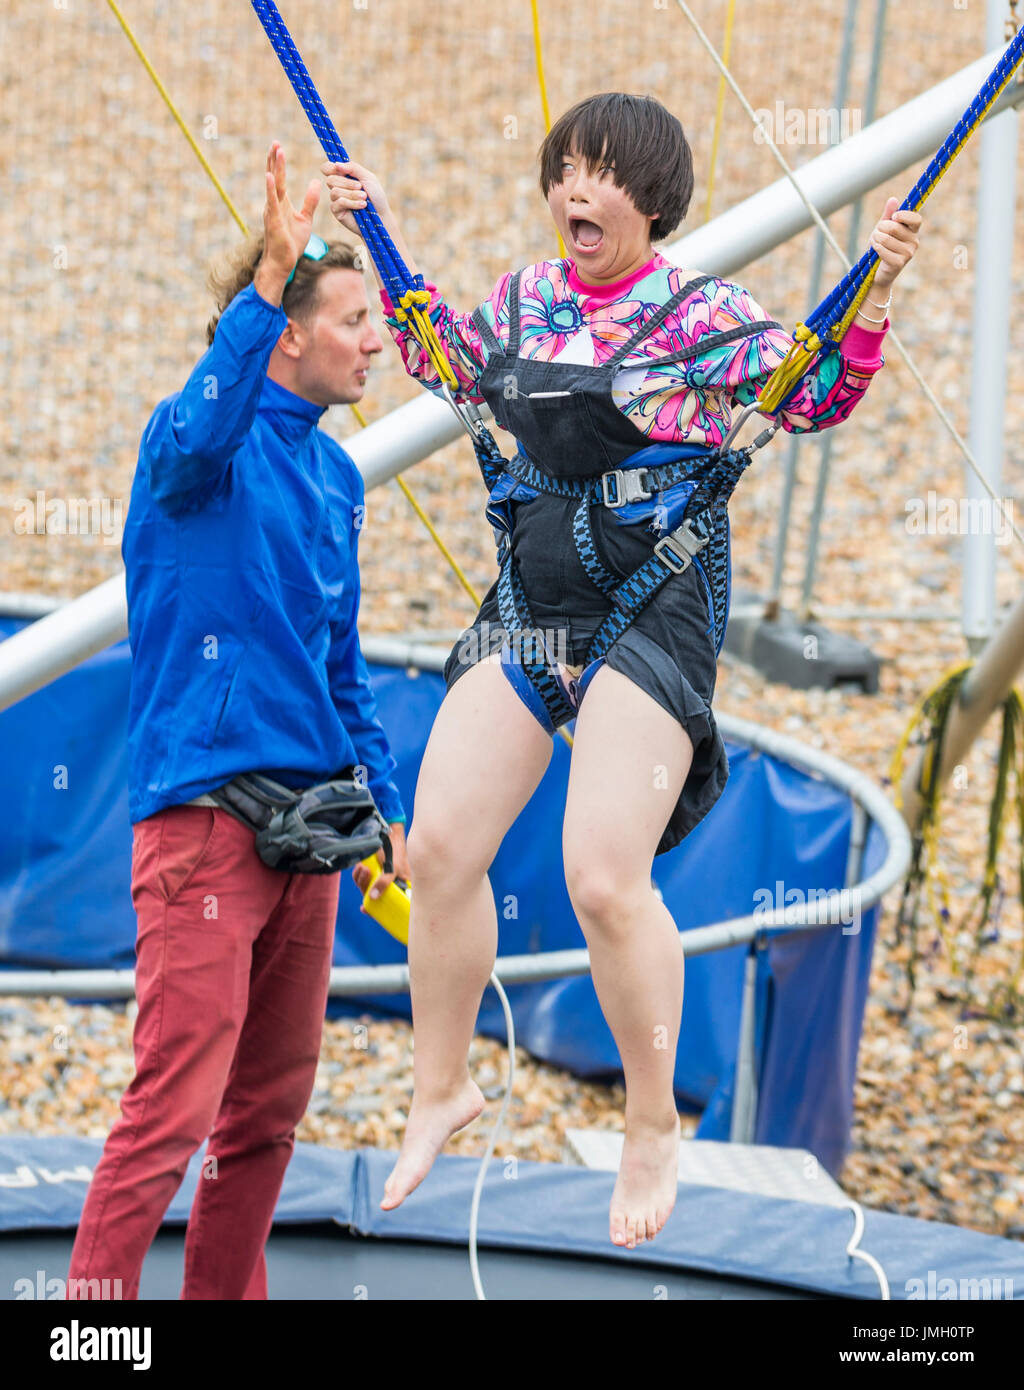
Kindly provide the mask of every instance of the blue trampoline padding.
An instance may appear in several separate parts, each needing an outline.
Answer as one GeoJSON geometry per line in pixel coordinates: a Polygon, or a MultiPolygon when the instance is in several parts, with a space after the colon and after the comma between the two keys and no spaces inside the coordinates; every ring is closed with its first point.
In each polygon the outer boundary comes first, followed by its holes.
{"type": "MultiPolygon", "coordinates": [[[[878,1281],[867,1266],[844,1255],[854,1225],[851,1211],[695,1185],[680,1185],[675,1213],[654,1244],[631,1252],[615,1248],[607,1238],[608,1207],[615,1175],[564,1165],[494,1159],[480,1204],[480,1249],[518,1249],[628,1261],[656,1268],[681,1268],[753,1280],[845,1298],[878,1299],[878,1281]]],[[[383,1213],[378,1205],[397,1154],[373,1149],[350,1151],[299,1143],[287,1172],[274,1224],[332,1220],[365,1236],[465,1245],[478,1159],[442,1155],[423,1184],[395,1212],[383,1213]]],[[[1015,1299],[1024,1299],[1024,1247],[1020,1243],[947,1225],[867,1209],[861,1247],[883,1264],[894,1300],[908,1299],[910,1291],[939,1287],[940,1281],[999,1280],[1015,1299]]],[[[85,1193],[85,1174],[98,1160],[103,1146],[98,1140],[36,1136],[0,1136],[0,1232],[75,1226],[85,1193]]],[[[186,1222],[202,1159],[196,1154],[164,1224],[186,1222]]],[[[481,1273],[486,1288],[487,1254],[481,1257],[481,1273]]]]}
{"type": "MultiPolygon", "coordinates": [[[[78,1224],[89,1180],[102,1154],[103,1140],[72,1136],[0,1135],[0,1232],[74,1227],[78,1224]]],[[[352,1218],[360,1151],[331,1149],[320,1145],[298,1143],[286,1174],[274,1221],[285,1223],[315,1222],[327,1219],[349,1224],[352,1218]]],[[[200,1176],[204,1149],[191,1158],[184,1180],[165,1214],[164,1225],[187,1224],[193,1195],[200,1176]]]]}

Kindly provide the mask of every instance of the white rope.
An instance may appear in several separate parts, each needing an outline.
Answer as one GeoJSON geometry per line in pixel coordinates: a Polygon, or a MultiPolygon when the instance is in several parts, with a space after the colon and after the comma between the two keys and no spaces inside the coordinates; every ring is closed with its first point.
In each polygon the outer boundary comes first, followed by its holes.
{"type": "Polygon", "coordinates": [[[470,1219],[469,1248],[471,1272],[477,1299],[482,1302],[486,1300],[479,1274],[477,1251],[477,1235],[480,1200],[489,1162],[502,1129],[511,1097],[515,1071],[515,1038],[513,1018],[508,998],[496,974],[491,974],[490,983],[498,994],[504,1014],[507,1034],[508,1072],[504,1098],[479,1169],[473,1193],[470,1219]]]}
{"type": "Polygon", "coordinates": [[[879,1282],[882,1300],[890,1301],[891,1297],[887,1277],[881,1264],[870,1254],[857,1248],[864,1230],[865,1225],[863,1212],[859,1204],[851,1198],[847,1198],[847,1207],[853,1211],[855,1222],[854,1233],[847,1246],[846,1252],[849,1257],[859,1259],[868,1264],[875,1274],[879,1282]]]}
{"type": "MultiPolygon", "coordinates": [[[[701,42],[753,122],[762,133],[764,140],[818,227],[846,269],[850,270],[851,264],[820,213],[806,195],[790,166],[700,25],[685,0],[676,0],[701,42]]],[[[998,506],[1018,542],[1024,547],[1024,536],[1008,514],[950,417],[933,393],[894,330],[890,327],[888,335],[931,405],[957,445],[966,461],[985,491],[998,506]]]]}

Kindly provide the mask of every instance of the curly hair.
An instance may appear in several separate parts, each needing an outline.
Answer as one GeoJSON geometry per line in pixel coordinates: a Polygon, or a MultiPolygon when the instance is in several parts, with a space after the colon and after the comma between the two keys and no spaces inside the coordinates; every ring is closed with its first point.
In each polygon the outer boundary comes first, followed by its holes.
{"type": "MultiPolygon", "coordinates": [[[[318,287],[321,276],[333,269],[351,269],[362,273],[364,265],[359,246],[342,243],[331,243],[327,254],[321,261],[300,257],[293,280],[284,290],[282,306],[290,318],[308,321],[318,306],[318,287]]],[[[208,286],[217,304],[217,311],[207,325],[207,342],[212,345],[220,316],[236,296],[252,283],[263,254],[264,235],[249,238],[212,267],[208,277],[208,286]]]]}
{"type": "Polygon", "coordinates": [[[550,187],[562,182],[562,157],[574,148],[592,169],[606,162],[614,163],[614,183],[627,191],[638,211],[646,215],[658,214],[650,227],[650,241],[663,240],[677,228],[686,215],[694,190],[692,151],[680,122],[654,97],[605,92],[582,100],[559,118],[546,137],[539,151],[541,189],[546,198],[550,187]]]}

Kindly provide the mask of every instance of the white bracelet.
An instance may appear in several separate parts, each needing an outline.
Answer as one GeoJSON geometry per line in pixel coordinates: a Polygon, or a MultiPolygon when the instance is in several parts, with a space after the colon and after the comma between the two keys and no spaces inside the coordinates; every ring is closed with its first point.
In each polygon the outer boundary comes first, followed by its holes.
{"type": "Polygon", "coordinates": [[[872,301],[865,295],[865,301],[875,307],[885,310],[889,308],[892,302],[892,290],[890,287],[890,293],[887,301],[883,304],[878,304],[876,301],[872,301]]]}
{"type": "Polygon", "coordinates": [[[864,313],[862,309],[858,308],[856,313],[865,318],[867,321],[878,324],[883,324],[886,320],[886,316],[884,315],[880,318],[875,318],[864,313]]]}

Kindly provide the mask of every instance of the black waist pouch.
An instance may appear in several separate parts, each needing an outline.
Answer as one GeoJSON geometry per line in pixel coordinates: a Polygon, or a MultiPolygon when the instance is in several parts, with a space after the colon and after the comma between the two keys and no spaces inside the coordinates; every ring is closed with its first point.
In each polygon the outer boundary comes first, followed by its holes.
{"type": "Polygon", "coordinates": [[[384,848],[385,856],[384,873],[393,873],[392,847],[387,824],[377,807],[369,788],[348,777],[348,768],[336,779],[295,792],[260,773],[242,774],[209,794],[218,804],[255,833],[255,846],[263,864],[287,873],[335,873],[351,867],[384,848]]]}

